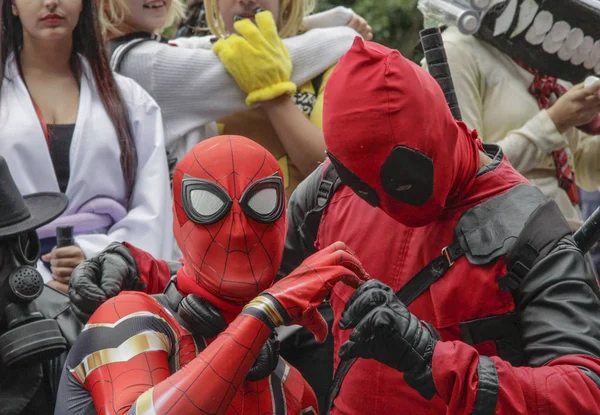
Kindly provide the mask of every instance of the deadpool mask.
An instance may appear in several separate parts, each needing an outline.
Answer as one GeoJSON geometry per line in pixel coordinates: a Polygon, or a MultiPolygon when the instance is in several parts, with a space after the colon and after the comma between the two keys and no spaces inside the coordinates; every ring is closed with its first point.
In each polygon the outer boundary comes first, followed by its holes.
{"type": "Polygon", "coordinates": [[[199,143],[178,163],[173,180],[174,204],[174,234],[179,247],[183,251],[185,274],[195,277],[197,283],[212,294],[227,301],[239,304],[246,303],[272,284],[281,263],[287,227],[287,218],[285,214],[285,192],[279,164],[269,152],[255,142],[241,136],[218,136],[199,143]]]}
{"type": "Polygon", "coordinates": [[[380,208],[397,221],[411,227],[424,226],[437,219],[450,201],[466,194],[474,182],[479,164],[478,150],[481,144],[463,123],[455,121],[449,109],[442,91],[437,83],[426,71],[402,57],[398,51],[357,38],[352,47],[341,59],[327,82],[323,114],[324,135],[330,159],[343,183],[372,206],[380,208]]]}

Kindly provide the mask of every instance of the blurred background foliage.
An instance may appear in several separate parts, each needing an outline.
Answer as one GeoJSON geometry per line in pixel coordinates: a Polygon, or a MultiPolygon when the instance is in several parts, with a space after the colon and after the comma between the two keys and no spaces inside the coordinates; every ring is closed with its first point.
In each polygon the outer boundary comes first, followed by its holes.
{"type": "MultiPolygon", "coordinates": [[[[344,6],[349,7],[367,20],[373,29],[374,41],[399,50],[404,56],[417,62],[421,59],[422,55],[418,48],[419,42],[419,31],[423,25],[423,18],[417,7],[417,0],[317,0],[317,11],[323,11],[338,6],[344,6]]],[[[202,0],[186,0],[189,9],[186,24],[194,26],[193,22],[203,21],[201,6],[202,0]]],[[[195,27],[194,31],[180,31],[177,35],[182,36],[187,36],[195,34],[200,35],[208,34],[200,27],[195,27]]],[[[176,35],[177,28],[170,28],[164,32],[169,37],[176,35]]]]}
{"type": "Polygon", "coordinates": [[[352,8],[357,13],[366,19],[373,29],[374,36],[373,40],[389,47],[397,49],[406,57],[419,62],[422,56],[417,47],[419,43],[419,31],[423,26],[423,18],[417,7],[417,0],[317,0],[318,11],[325,10],[340,5],[352,8]]]}

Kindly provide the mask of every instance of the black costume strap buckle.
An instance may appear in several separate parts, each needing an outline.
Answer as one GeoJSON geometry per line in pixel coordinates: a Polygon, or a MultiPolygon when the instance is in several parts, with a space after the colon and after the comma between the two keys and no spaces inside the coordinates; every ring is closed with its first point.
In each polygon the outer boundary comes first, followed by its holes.
{"type": "Polygon", "coordinates": [[[434,283],[444,275],[456,261],[465,254],[457,241],[441,249],[441,255],[432,260],[431,262],[412,278],[396,293],[396,296],[407,306],[430,287],[434,283]]]}
{"type": "Polygon", "coordinates": [[[520,287],[521,283],[526,276],[530,270],[527,266],[520,261],[516,261],[513,266],[509,268],[508,273],[504,276],[497,279],[499,287],[502,291],[509,292],[507,291],[514,292],[520,287]]]}
{"type": "Polygon", "coordinates": [[[510,273],[515,275],[521,280],[523,280],[529,272],[530,271],[529,267],[528,267],[520,261],[518,261],[510,268],[510,273]]]}
{"type": "Polygon", "coordinates": [[[455,262],[451,255],[450,254],[448,245],[441,250],[441,254],[445,257],[448,263],[448,268],[452,267],[453,266],[455,262]]]}
{"type": "Polygon", "coordinates": [[[317,197],[317,203],[319,207],[320,207],[324,206],[329,198],[330,193],[334,183],[330,181],[323,179],[322,179],[319,185],[319,187],[317,197]]]}

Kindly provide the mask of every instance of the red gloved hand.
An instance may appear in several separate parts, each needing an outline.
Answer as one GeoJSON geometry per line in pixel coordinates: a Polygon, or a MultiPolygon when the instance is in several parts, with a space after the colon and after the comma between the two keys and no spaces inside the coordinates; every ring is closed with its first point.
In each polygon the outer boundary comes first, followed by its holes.
{"type": "Polygon", "coordinates": [[[327,323],[316,309],[330,293],[335,284],[342,282],[347,285],[356,288],[368,279],[368,275],[364,270],[353,252],[342,242],[337,242],[306,259],[298,268],[254,299],[245,308],[245,313],[254,315],[265,321],[273,327],[284,325],[299,324],[310,330],[314,334],[317,341],[321,343],[325,340],[328,332],[327,323]]]}

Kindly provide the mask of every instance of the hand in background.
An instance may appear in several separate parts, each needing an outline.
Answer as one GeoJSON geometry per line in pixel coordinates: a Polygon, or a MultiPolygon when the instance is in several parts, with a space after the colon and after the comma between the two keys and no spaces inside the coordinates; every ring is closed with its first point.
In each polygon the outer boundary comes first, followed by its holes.
{"type": "Polygon", "coordinates": [[[327,10],[307,16],[303,19],[303,25],[305,29],[309,30],[317,28],[327,28],[339,26],[348,26],[356,31],[366,40],[372,40],[373,36],[372,29],[364,18],[354,12],[351,8],[343,6],[338,6],[327,10]]]}
{"type": "Polygon", "coordinates": [[[290,81],[292,70],[292,62],[288,52],[277,31],[277,27],[271,13],[267,11],[256,14],[256,26],[250,19],[244,19],[233,24],[237,34],[233,34],[224,39],[219,39],[213,46],[213,50],[241,89],[248,94],[246,102],[249,106],[276,98],[283,95],[292,95],[296,90],[296,85],[290,81]]]}
{"type": "Polygon", "coordinates": [[[50,280],[46,285],[64,293],[68,295],[69,287],[69,285],[64,283],[59,282],[55,280],[50,280]]]}
{"type": "Polygon", "coordinates": [[[559,98],[547,111],[548,114],[554,123],[559,132],[563,133],[570,128],[585,125],[591,122],[597,115],[600,111],[600,82],[597,82],[587,87],[582,84],[577,84],[559,98]]]}
{"type": "Polygon", "coordinates": [[[365,19],[354,12],[353,16],[348,23],[347,26],[357,31],[365,40],[369,41],[373,39],[373,32],[371,27],[365,19]]]}
{"type": "Polygon", "coordinates": [[[71,274],[75,268],[85,260],[85,257],[82,250],[77,246],[74,245],[65,247],[53,249],[51,252],[43,256],[42,260],[50,263],[53,280],[60,284],[49,285],[62,290],[60,287],[64,285],[68,286],[70,280],[71,274]]]}
{"type": "Polygon", "coordinates": [[[113,242],[99,254],[84,261],[73,272],[69,287],[69,293],[72,309],[80,320],[85,323],[100,305],[108,299],[117,295],[123,290],[133,290],[138,291],[143,290],[146,286],[140,279],[139,273],[136,261],[130,250],[123,243],[113,242]]]}

